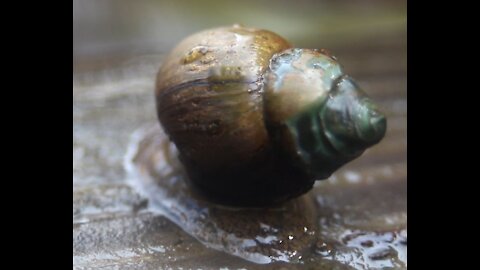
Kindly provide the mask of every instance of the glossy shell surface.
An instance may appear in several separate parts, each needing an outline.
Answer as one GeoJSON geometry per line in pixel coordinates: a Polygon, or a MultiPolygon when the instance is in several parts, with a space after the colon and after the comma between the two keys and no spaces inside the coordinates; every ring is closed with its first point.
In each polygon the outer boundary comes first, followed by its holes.
{"type": "Polygon", "coordinates": [[[256,30],[239,27],[223,28],[198,33],[182,41],[167,58],[159,73],[156,91],[159,110],[159,118],[170,137],[175,143],[184,157],[195,162],[199,166],[214,169],[221,169],[233,163],[248,163],[256,158],[251,153],[262,155],[261,149],[267,145],[269,140],[264,124],[263,112],[262,77],[273,54],[290,47],[289,43],[282,38],[271,32],[263,30],[256,30]]]}
{"type": "Polygon", "coordinates": [[[190,177],[196,186],[224,202],[231,203],[244,200],[240,194],[251,194],[250,202],[254,204],[270,201],[281,201],[287,197],[299,194],[310,188],[314,181],[303,179],[301,172],[282,161],[274,152],[268,132],[265,126],[263,102],[263,86],[264,74],[273,55],[291,47],[285,39],[269,31],[234,26],[229,28],[220,28],[197,33],[183,40],[168,56],[158,74],[156,92],[158,116],[166,132],[179,150],[180,158],[186,167],[190,177]],[[300,182],[303,180],[308,182],[307,186],[287,182],[287,175],[296,175],[300,182]],[[278,192],[272,189],[272,184],[277,186],[278,192]],[[283,195],[288,188],[290,195],[283,195]]]}
{"type": "Polygon", "coordinates": [[[180,158],[194,187],[212,199],[225,204],[248,205],[254,206],[279,203],[308,191],[316,180],[326,179],[337,169],[361,155],[365,149],[379,142],[386,132],[385,118],[358,85],[348,75],[344,74],[336,58],[323,50],[293,48],[285,39],[270,31],[238,26],[232,26],[203,31],[186,38],[167,56],[157,76],[156,89],[157,114],[165,132],[178,149],[180,158]]]}

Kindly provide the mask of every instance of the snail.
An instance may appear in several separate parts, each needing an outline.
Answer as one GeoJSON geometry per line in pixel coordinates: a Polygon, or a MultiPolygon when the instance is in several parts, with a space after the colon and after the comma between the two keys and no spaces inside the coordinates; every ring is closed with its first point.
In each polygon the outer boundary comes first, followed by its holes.
{"type": "Polygon", "coordinates": [[[270,31],[236,25],[207,30],[191,35],[179,43],[167,56],[157,75],[155,91],[157,116],[165,132],[178,150],[180,160],[194,189],[212,201],[227,205],[248,206],[262,206],[281,203],[305,193],[311,189],[316,180],[326,179],[340,167],[360,156],[367,148],[376,144],[384,137],[386,129],[386,118],[353,79],[345,74],[334,56],[324,50],[294,48],[287,40],[270,31]]]}

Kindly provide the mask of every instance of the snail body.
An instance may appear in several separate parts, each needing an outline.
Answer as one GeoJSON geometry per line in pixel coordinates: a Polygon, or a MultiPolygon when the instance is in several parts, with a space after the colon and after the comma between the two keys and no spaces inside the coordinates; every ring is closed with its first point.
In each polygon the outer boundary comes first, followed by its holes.
{"type": "Polygon", "coordinates": [[[379,142],[384,135],[387,121],[362,90],[343,71],[334,57],[323,51],[293,48],[289,42],[271,31],[236,26],[212,29],[197,33],[183,40],[167,57],[158,74],[155,91],[158,117],[163,128],[178,150],[180,159],[194,187],[209,198],[222,203],[233,205],[254,206],[278,203],[300,195],[311,189],[315,180],[326,179],[341,166],[361,155],[365,149],[379,142]]]}

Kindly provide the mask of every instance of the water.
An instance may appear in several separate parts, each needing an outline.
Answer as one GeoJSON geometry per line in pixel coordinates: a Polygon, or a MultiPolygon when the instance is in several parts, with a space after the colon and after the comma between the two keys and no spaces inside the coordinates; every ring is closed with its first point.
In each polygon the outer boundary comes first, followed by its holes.
{"type": "Polygon", "coordinates": [[[167,269],[365,269],[385,268],[405,269],[407,265],[407,177],[406,148],[407,144],[406,53],[403,49],[404,34],[394,34],[399,37],[390,43],[384,35],[377,40],[387,41],[381,50],[369,41],[339,48],[331,48],[346,69],[385,112],[388,118],[388,129],[385,139],[378,145],[368,150],[358,159],[346,165],[326,181],[318,182],[309,193],[278,209],[231,209],[212,204],[190,191],[184,182],[181,168],[175,160],[174,148],[167,143],[157,123],[153,93],[155,74],[162,62],[162,55],[145,54],[100,70],[74,74],[73,92],[74,98],[73,237],[74,268],[167,269]],[[168,152],[172,154],[167,158],[163,155],[168,152]]]}
{"type": "MultiPolygon", "coordinates": [[[[392,196],[399,201],[405,190],[396,182],[371,187],[358,189],[354,185],[361,185],[361,173],[348,170],[342,174],[350,187],[342,187],[342,192],[354,197],[348,201],[337,191],[339,184],[320,183],[314,191],[276,208],[264,209],[247,209],[229,208],[211,203],[205,198],[191,190],[186,183],[185,176],[180,163],[176,158],[176,148],[168,140],[157,123],[140,129],[133,134],[124,163],[130,175],[129,183],[149,201],[149,211],[166,216],[185,231],[196,238],[207,247],[222,251],[255,263],[264,264],[281,261],[301,265],[329,261],[334,265],[340,263],[359,269],[386,268],[406,268],[406,214],[402,210],[402,205],[392,214],[380,204],[372,205],[385,196],[392,196]],[[352,209],[360,207],[349,205],[357,200],[366,200],[360,196],[367,192],[383,192],[382,198],[366,199],[370,201],[359,205],[370,209],[352,209]],[[398,195],[390,194],[392,188],[398,195]],[[330,188],[331,194],[325,194],[330,188]]],[[[387,175],[393,174],[389,169],[387,175]]]]}
{"type": "Polygon", "coordinates": [[[214,204],[192,191],[186,183],[185,175],[176,157],[176,148],[168,140],[157,124],[149,128],[137,130],[132,139],[125,162],[127,169],[131,173],[130,182],[142,195],[149,199],[149,210],[166,216],[187,232],[202,242],[208,247],[227,252],[253,262],[263,264],[278,261],[290,262],[299,261],[303,253],[314,242],[315,228],[314,202],[310,196],[304,196],[278,207],[266,209],[250,209],[230,208],[214,204]]]}

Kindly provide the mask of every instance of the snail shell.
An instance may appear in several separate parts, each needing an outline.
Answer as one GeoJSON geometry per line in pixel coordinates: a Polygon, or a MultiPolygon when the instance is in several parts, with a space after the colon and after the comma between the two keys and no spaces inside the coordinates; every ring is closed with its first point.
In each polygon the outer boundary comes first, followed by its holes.
{"type": "Polygon", "coordinates": [[[278,203],[300,195],[310,190],[316,180],[328,178],[339,167],[361,155],[365,149],[379,142],[385,133],[386,120],[355,82],[343,72],[335,58],[324,51],[292,48],[289,42],[271,31],[237,26],[212,29],[197,33],[183,40],[166,58],[158,74],[155,91],[158,117],[165,131],[178,150],[180,158],[194,187],[214,201],[232,205],[254,206],[278,203]]]}

